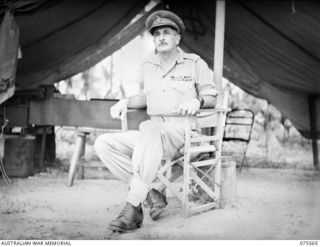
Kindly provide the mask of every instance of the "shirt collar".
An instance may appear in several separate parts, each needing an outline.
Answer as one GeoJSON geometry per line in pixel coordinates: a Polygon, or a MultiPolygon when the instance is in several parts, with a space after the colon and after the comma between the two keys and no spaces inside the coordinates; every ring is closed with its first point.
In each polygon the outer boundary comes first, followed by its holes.
{"type": "Polygon", "coordinates": [[[185,54],[180,47],[179,49],[178,47],[178,56],[176,58],[176,62],[179,63],[183,63],[184,62],[185,54]]]}
{"type": "MultiPolygon", "coordinates": [[[[149,62],[160,66],[161,65],[159,56],[156,54],[151,55],[148,59],[147,57],[147,62],[149,62]]],[[[178,47],[178,54],[176,58],[175,59],[176,63],[182,63],[184,62],[185,54],[182,50],[182,49],[178,47]]]]}

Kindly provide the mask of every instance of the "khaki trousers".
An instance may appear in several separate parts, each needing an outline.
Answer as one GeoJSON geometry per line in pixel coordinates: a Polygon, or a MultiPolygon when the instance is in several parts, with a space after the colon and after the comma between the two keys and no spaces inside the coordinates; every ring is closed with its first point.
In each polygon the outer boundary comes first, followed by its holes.
{"type": "Polygon", "coordinates": [[[139,131],[132,131],[117,133],[110,133],[104,134],[98,137],[94,145],[96,152],[103,163],[115,177],[129,184],[130,189],[127,201],[134,206],[137,206],[145,200],[148,192],[152,187],[152,183],[156,178],[158,169],[160,168],[163,159],[172,159],[177,153],[184,143],[185,122],[185,118],[181,117],[151,117],[151,120],[143,121],[139,127],[139,131]]]}

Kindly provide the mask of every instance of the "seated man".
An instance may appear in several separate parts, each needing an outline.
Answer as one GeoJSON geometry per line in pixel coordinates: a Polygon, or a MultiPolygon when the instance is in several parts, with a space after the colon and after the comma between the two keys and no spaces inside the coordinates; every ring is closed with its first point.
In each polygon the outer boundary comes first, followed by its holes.
{"type": "MultiPolygon", "coordinates": [[[[131,131],[123,133],[110,133],[99,136],[95,144],[95,149],[99,157],[112,174],[119,179],[129,184],[130,189],[125,207],[117,218],[111,222],[109,228],[114,231],[125,232],[139,228],[143,221],[142,201],[147,200],[151,206],[150,215],[153,220],[158,219],[167,204],[166,198],[163,194],[152,187],[152,183],[157,176],[157,172],[161,165],[162,160],[173,158],[184,144],[185,115],[194,115],[202,107],[215,107],[217,92],[210,71],[206,63],[198,55],[185,53],[178,47],[182,34],[185,29],[183,21],[175,14],[169,11],[161,10],[155,12],[149,16],[146,22],[146,27],[153,37],[156,53],[144,61],[141,66],[139,82],[141,94],[120,101],[110,109],[112,118],[121,118],[128,108],[147,108],[150,119],[140,124],[139,131],[131,131]]],[[[191,124],[196,134],[198,130],[196,117],[192,117],[191,124]]]]}

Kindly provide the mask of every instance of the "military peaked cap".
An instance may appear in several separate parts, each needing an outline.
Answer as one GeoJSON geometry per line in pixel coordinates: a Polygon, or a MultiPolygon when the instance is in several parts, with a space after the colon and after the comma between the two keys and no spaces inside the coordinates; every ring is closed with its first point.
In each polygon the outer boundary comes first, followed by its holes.
{"type": "Polygon", "coordinates": [[[158,10],[153,13],[147,18],[146,23],[146,27],[148,31],[152,34],[153,34],[155,28],[158,27],[165,26],[169,26],[173,28],[180,34],[184,33],[185,27],[185,26],[181,18],[172,12],[171,11],[163,10],[158,10]]]}

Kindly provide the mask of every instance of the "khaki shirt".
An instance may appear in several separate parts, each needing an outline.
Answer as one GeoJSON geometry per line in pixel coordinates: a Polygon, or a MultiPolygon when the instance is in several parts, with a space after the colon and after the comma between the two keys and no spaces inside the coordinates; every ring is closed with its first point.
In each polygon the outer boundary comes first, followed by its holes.
{"type": "Polygon", "coordinates": [[[142,63],[139,78],[140,92],[146,96],[147,112],[150,115],[174,115],[176,110],[182,103],[190,100],[200,95],[211,95],[216,96],[217,94],[213,81],[212,74],[204,60],[199,57],[198,55],[185,53],[180,49],[178,55],[172,64],[168,68],[166,71],[162,71],[159,57],[156,55],[152,55],[142,63]]]}

